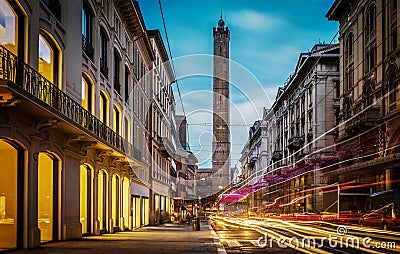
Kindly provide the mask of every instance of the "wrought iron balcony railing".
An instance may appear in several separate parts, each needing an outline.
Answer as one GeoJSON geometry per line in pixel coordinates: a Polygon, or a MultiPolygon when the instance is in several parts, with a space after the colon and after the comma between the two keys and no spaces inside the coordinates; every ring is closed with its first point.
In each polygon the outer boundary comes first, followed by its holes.
{"type": "Polygon", "coordinates": [[[89,41],[83,34],[82,36],[82,49],[89,58],[93,61],[94,57],[94,49],[91,43],[91,41],[89,41]]]}
{"type": "Polygon", "coordinates": [[[351,132],[362,132],[366,130],[371,128],[376,125],[381,116],[380,113],[380,106],[376,104],[377,105],[373,105],[369,106],[361,111],[350,119],[349,119],[347,124],[346,125],[346,131],[351,132]]]}
{"type": "Polygon", "coordinates": [[[302,136],[297,136],[290,138],[288,141],[288,148],[291,149],[297,149],[301,147],[303,145],[304,141],[304,137],[302,136]]]}
{"type": "Polygon", "coordinates": [[[61,5],[59,1],[60,0],[42,0],[43,2],[47,7],[53,14],[57,19],[57,20],[61,22],[61,5]]]}
{"type": "Polygon", "coordinates": [[[281,160],[283,156],[283,152],[281,151],[276,150],[276,151],[273,152],[272,156],[272,160],[275,161],[281,160]]]}
{"type": "Polygon", "coordinates": [[[30,66],[22,61],[15,55],[1,45],[0,46],[0,78],[22,89],[21,93],[26,93],[25,96],[32,100],[46,104],[61,115],[68,121],[82,127],[88,132],[97,136],[100,140],[129,157],[141,161],[141,152],[109,127],[102,122],[73,99],[53,84],[30,66]]]}

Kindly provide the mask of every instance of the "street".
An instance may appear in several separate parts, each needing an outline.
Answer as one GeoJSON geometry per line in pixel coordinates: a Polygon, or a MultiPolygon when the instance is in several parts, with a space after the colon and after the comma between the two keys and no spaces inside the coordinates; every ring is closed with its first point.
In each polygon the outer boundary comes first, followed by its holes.
{"type": "Polygon", "coordinates": [[[400,232],[387,231],[370,228],[346,225],[344,226],[325,222],[313,221],[287,221],[266,218],[262,219],[256,218],[247,219],[241,218],[214,217],[214,228],[225,248],[228,253],[263,253],[267,252],[280,253],[400,253],[400,232]]]}

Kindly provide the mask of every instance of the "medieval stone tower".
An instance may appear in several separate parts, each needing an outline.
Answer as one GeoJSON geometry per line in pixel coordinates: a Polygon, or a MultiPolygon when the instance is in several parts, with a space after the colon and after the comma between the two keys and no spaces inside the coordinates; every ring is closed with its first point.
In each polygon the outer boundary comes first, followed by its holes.
{"type": "Polygon", "coordinates": [[[230,32],[221,16],[217,27],[213,27],[214,47],[213,75],[213,133],[214,137],[213,142],[212,168],[213,174],[212,179],[214,192],[219,191],[229,183],[230,175],[230,129],[229,131],[230,116],[229,97],[230,99],[229,78],[229,52],[230,32]]]}

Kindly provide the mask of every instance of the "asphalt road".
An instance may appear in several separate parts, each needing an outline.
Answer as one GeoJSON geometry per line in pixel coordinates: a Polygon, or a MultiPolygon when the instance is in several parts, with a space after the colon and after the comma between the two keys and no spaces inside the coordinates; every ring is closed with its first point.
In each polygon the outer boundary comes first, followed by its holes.
{"type": "Polygon", "coordinates": [[[228,254],[229,253],[319,253],[323,254],[328,253],[400,253],[400,233],[398,232],[362,227],[346,225],[347,226],[317,221],[286,221],[275,219],[237,218],[214,217],[214,229],[218,235],[228,254]]]}

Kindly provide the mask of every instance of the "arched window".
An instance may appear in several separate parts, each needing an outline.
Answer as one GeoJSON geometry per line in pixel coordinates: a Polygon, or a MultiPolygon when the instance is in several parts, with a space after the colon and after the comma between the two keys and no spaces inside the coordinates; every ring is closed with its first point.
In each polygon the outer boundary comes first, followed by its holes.
{"type": "Polygon", "coordinates": [[[107,58],[108,50],[108,40],[106,36],[104,31],[101,28],[100,33],[100,71],[108,80],[108,56],[107,58]]]}
{"type": "Polygon", "coordinates": [[[348,63],[352,60],[353,56],[353,34],[354,33],[350,32],[347,37],[345,45],[346,55],[346,60],[348,63]]]}
{"type": "Polygon", "coordinates": [[[82,48],[83,50],[90,59],[93,60],[94,54],[94,50],[92,44],[92,18],[93,16],[86,1],[83,1],[82,12],[82,18],[81,16],[82,22],[82,48]]]}
{"type": "Polygon", "coordinates": [[[108,97],[104,91],[101,91],[100,94],[100,121],[107,125],[108,123],[108,114],[109,102],[108,97]]]}
{"type": "Polygon", "coordinates": [[[93,83],[92,81],[87,74],[83,73],[82,78],[82,107],[91,112],[93,111],[93,83]]]}
{"type": "Polygon", "coordinates": [[[20,53],[18,49],[19,46],[18,41],[23,38],[19,38],[19,18],[17,14],[7,1],[3,0],[0,0],[0,44],[10,51],[16,55],[20,55],[17,53],[20,53]]]}
{"type": "Polygon", "coordinates": [[[372,94],[373,90],[372,88],[372,84],[368,83],[364,88],[364,107],[368,107],[368,106],[372,105],[373,101],[373,97],[372,94]]]}
{"type": "Polygon", "coordinates": [[[52,41],[46,38],[48,37],[41,33],[39,35],[39,64],[38,69],[40,74],[43,76],[48,80],[57,86],[57,76],[58,72],[57,55],[57,50],[52,41]]]}
{"type": "Polygon", "coordinates": [[[120,76],[120,62],[121,60],[116,50],[114,50],[114,84],[114,88],[119,95],[121,93],[120,76]]]}
{"type": "Polygon", "coordinates": [[[117,105],[114,105],[113,111],[114,115],[113,120],[113,127],[114,131],[118,134],[120,134],[121,126],[121,111],[117,105]]]}

